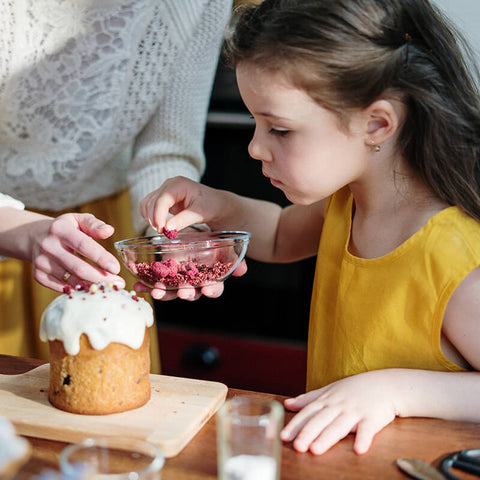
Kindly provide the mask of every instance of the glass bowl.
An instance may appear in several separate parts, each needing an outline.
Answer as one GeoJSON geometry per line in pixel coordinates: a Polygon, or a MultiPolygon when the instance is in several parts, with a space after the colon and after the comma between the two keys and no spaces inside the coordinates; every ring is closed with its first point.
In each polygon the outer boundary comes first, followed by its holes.
{"type": "Polygon", "coordinates": [[[60,454],[59,465],[65,479],[106,480],[161,480],[161,471],[165,462],[164,455],[158,446],[144,440],[133,438],[128,436],[87,438],[79,443],[68,445],[60,454]]]}
{"type": "Polygon", "coordinates": [[[115,242],[115,247],[125,266],[136,278],[146,285],[152,287],[161,283],[166,290],[173,290],[184,287],[201,287],[223,281],[229,277],[245,256],[251,233],[240,231],[215,231],[213,232],[179,232],[175,238],[170,239],[163,235],[133,238],[115,242]]]}

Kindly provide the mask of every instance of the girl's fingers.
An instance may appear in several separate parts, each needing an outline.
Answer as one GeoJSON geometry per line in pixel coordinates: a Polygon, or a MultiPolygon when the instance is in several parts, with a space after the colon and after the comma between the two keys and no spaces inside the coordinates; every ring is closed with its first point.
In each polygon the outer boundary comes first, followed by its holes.
{"type": "Polygon", "coordinates": [[[152,289],[141,282],[139,281],[137,281],[134,285],[134,290],[138,292],[148,293],[152,291],[152,289]]]}
{"type": "Polygon", "coordinates": [[[179,231],[191,225],[196,224],[204,223],[205,219],[201,214],[192,210],[183,210],[168,219],[165,225],[168,230],[175,230],[179,231]]]}
{"type": "Polygon", "coordinates": [[[322,411],[323,407],[322,405],[310,404],[304,408],[299,411],[282,430],[280,435],[283,441],[291,441],[296,438],[299,433],[310,420],[312,418],[320,411],[322,411]]]}
{"type": "Polygon", "coordinates": [[[316,438],[311,441],[309,448],[312,453],[318,455],[325,453],[328,450],[351,432],[355,425],[355,421],[351,418],[352,417],[344,412],[336,416],[329,419],[325,419],[326,421],[324,425],[319,425],[320,431],[316,438]]]}
{"type": "Polygon", "coordinates": [[[347,414],[336,408],[325,407],[313,412],[308,415],[301,416],[298,420],[287,426],[282,433],[281,438],[286,441],[293,441],[293,446],[296,451],[305,452],[309,450],[313,453],[317,455],[323,454],[334,445],[350,433],[355,426],[355,422],[351,415],[347,414]]]}
{"type": "Polygon", "coordinates": [[[221,296],[224,290],[224,286],[223,282],[217,282],[217,283],[203,287],[200,292],[205,296],[211,298],[217,298],[221,296]]]}
{"type": "Polygon", "coordinates": [[[363,420],[358,423],[356,430],[356,435],[354,445],[354,449],[355,453],[361,455],[367,452],[371,445],[376,434],[389,423],[376,423],[371,419],[369,420],[363,420]]]}
{"type": "Polygon", "coordinates": [[[322,395],[324,389],[315,390],[296,396],[298,397],[289,398],[284,401],[285,408],[292,411],[298,411],[302,409],[311,403],[322,395]]]}
{"type": "Polygon", "coordinates": [[[232,274],[234,276],[239,277],[243,275],[247,272],[248,269],[247,264],[245,260],[242,260],[242,261],[234,271],[232,274]]]}
{"type": "MultiPolygon", "coordinates": [[[[337,409],[329,408],[322,408],[319,410],[311,411],[309,415],[303,416],[299,422],[294,426],[290,432],[290,436],[293,436],[293,446],[296,451],[305,452],[309,450],[311,446],[315,441],[319,442],[320,437],[324,436],[324,431],[335,422],[339,412],[337,409]]],[[[331,446],[328,442],[328,437],[325,445],[321,443],[318,444],[320,449],[325,448],[327,449],[331,446]]]]}
{"type": "Polygon", "coordinates": [[[150,198],[152,194],[152,193],[148,194],[140,201],[140,212],[141,216],[147,220],[148,220],[149,216],[148,215],[148,207],[150,198]]]}
{"type": "Polygon", "coordinates": [[[185,286],[183,287],[178,289],[177,294],[178,298],[189,301],[194,301],[198,299],[201,295],[201,294],[200,290],[192,286],[185,286]]]}
{"type": "MultiPolygon", "coordinates": [[[[147,195],[140,203],[140,208],[142,216],[151,224],[153,228],[159,231],[164,227],[169,212],[177,212],[187,207],[188,198],[191,193],[191,188],[194,189],[197,183],[181,177],[175,177],[165,181],[163,185],[157,190],[147,195]]],[[[178,228],[169,228],[170,230],[175,229],[180,230],[190,224],[183,224],[178,228]]]]}
{"type": "Polygon", "coordinates": [[[156,300],[169,301],[177,298],[188,301],[194,301],[201,297],[202,294],[213,298],[216,296],[220,295],[223,290],[223,284],[216,284],[212,286],[205,287],[201,290],[192,286],[183,287],[176,290],[167,290],[159,283],[153,289],[140,282],[137,282],[134,287],[136,291],[150,293],[152,297],[156,300]],[[204,289],[208,289],[205,292],[204,289]]]}
{"type": "Polygon", "coordinates": [[[173,300],[177,298],[177,292],[174,290],[167,290],[164,288],[153,288],[150,293],[151,293],[152,298],[156,300],[168,301],[173,300]]]}
{"type": "Polygon", "coordinates": [[[146,220],[147,219],[155,230],[161,231],[165,223],[169,213],[170,208],[175,204],[175,200],[170,194],[166,194],[160,198],[156,197],[152,198],[149,203],[146,220]]]}

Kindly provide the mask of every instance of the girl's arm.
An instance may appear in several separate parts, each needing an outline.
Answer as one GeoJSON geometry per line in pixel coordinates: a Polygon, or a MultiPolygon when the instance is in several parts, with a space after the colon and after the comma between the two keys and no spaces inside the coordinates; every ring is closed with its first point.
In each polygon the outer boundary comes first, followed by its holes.
{"type": "Polygon", "coordinates": [[[358,455],[368,451],[376,434],[397,417],[428,417],[463,421],[480,422],[480,410],[477,405],[480,392],[480,372],[442,372],[408,369],[384,369],[350,376],[324,387],[285,401],[285,408],[298,412],[281,433],[281,438],[285,441],[293,441],[294,449],[300,452],[310,451],[315,454],[322,454],[350,433],[355,433],[354,450],[358,455]]]}
{"type": "Polygon", "coordinates": [[[477,405],[480,394],[480,321],[480,268],[476,268],[460,284],[452,294],[444,314],[442,332],[448,341],[449,349],[444,351],[445,355],[459,365],[469,364],[473,371],[461,372],[443,372],[408,369],[391,369],[372,371],[348,377],[325,387],[286,401],[286,407],[299,412],[285,428],[282,433],[282,438],[287,441],[294,441],[294,449],[322,454],[351,431],[356,433],[354,449],[358,454],[366,453],[376,433],[391,422],[396,417],[427,417],[463,421],[480,422],[480,410],[477,405]]]}
{"type": "Polygon", "coordinates": [[[480,349],[478,348],[480,339],[480,267],[477,267],[463,280],[453,293],[447,305],[443,319],[442,330],[443,334],[453,346],[461,357],[475,370],[480,370],[480,349]]]}

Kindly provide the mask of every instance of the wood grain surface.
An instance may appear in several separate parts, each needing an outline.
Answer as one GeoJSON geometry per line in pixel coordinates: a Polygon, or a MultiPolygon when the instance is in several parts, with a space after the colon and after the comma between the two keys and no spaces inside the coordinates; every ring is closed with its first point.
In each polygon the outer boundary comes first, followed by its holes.
{"type": "MultiPolygon", "coordinates": [[[[295,452],[291,443],[284,443],[282,449],[281,480],[319,479],[326,480],[364,480],[369,479],[408,480],[406,476],[396,467],[396,458],[417,458],[436,466],[445,455],[454,451],[470,448],[480,448],[480,424],[457,422],[426,418],[398,418],[376,435],[370,451],[360,457],[353,452],[353,435],[349,435],[322,456],[295,452]]],[[[214,414],[178,455],[167,459],[162,472],[162,480],[217,480],[216,418],[214,414]]],[[[16,475],[15,480],[32,480],[42,472],[49,469],[58,470],[58,460],[61,450],[67,446],[65,442],[32,437],[26,437],[32,446],[32,456],[16,475]]],[[[43,363],[41,360],[0,355],[0,373],[9,374],[23,373],[43,363]]],[[[233,397],[238,395],[251,394],[270,399],[284,400],[285,396],[234,389],[229,389],[227,397],[233,397]]],[[[286,422],[292,418],[293,413],[286,411],[286,422]]],[[[462,479],[473,479],[472,475],[462,475],[462,479]]]]}
{"type": "Polygon", "coordinates": [[[91,436],[124,436],[146,440],[158,445],[166,457],[177,455],[217,410],[226,397],[227,387],[222,383],[157,375],[150,375],[152,395],[147,404],[137,409],[109,415],[80,415],[62,411],[52,406],[48,400],[49,364],[45,364],[25,373],[14,375],[0,375],[0,414],[10,419],[19,434],[40,438],[70,442],[76,442],[91,436]]]}

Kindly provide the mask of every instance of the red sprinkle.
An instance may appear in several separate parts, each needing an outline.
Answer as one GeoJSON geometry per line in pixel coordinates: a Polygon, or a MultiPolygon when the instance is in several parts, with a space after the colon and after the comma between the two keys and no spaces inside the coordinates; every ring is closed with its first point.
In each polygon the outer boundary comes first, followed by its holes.
{"type": "Polygon", "coordinates": [[[81,281],[80,283],[76,285],[75,289],[78,291],[82,291],[88,292],[90,288],[91,284],[91,283],[85,281],[81,281]]]}
{"type": "Polygon", "coordinates": [[[66,293],[64,294],[70,295],[72,290],[72,287],[69,285],[65,285],[63,288],[63,293],[66,293]]]}
{"type": "Polygon", "coordinates": [[[169,239],[174,239],[176,238],[178,233],[176,229],[170,230],[169,230],[165,227],[163,227],[162,233],[169,239]]]}

